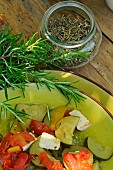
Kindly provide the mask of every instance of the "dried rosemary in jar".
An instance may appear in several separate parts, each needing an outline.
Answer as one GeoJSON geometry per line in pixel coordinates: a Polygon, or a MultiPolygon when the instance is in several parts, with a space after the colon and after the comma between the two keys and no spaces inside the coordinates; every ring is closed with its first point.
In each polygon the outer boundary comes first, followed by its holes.
{"type": "Polygon", "coordinates": [[[45,36],[48,40],[54,44],[54,50],[59,49],[60,51],[61,58],[60,63],[59,63],[61,67],[70,68],[74,68],[82,66],[86,64],[94,58],[94,57],[97,53],[102,40],[102,34],[93,14],[89,8],[83,4],[75,1],[64,1],[56,4],[50,7],[45,13],[42,20],[41,32],[41,36],[45,36]],[[63,55],[65,51],[66,53],[65,58],[63,55]]]}
{"type": "Polygon", "coordinates": [[[70,14],[68,15],[64,15],[64,14],[60,16],[55,18],[55,19],[52,18],[49,22],[48,26],[48,30],[53,37],[65,43],[65,42],[68,43],[76,43],[74,42],[79,41],[83,39],[89,34],[91,26],[89,21],[81,16],[75,13],[74,15],[70,14]]]}

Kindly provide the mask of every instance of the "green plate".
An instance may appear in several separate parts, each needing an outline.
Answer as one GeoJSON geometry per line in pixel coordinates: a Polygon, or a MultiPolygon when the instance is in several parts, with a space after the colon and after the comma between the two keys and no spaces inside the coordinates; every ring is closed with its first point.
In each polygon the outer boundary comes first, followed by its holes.
{"type": "MultiPolygon", "coordinates": [[[[86,98],[86,100],[79,103],[78,102],[77,109],[79,110],[89,119],[92,125],[89,129],[85,131],[83,135],[86,135],[83,137],[89,136],[93,136],[104,144],[109,146],[113,146],[113,133],[112,135],[113,129],[113,121],[107,110],[101,105],[99,104],[94,100],[91,97],[84,95],[86,98]]],[[[41,104],[45,103],[48,104],[49,108],[51,109],[57,106],[67,104],[67,101],[63,95],[56,89],[49,91],[46,86],[41,86],[38,90],[34,82],[27,87],[26,86],[25,95],[25,99],[23,96],[21,90],[17,89],[16,90],[12,90],[10,87],[8,91],[9,97],[9,99],[14,97],[21,96],[21,97],[14,100],[9,101],[8,103],[12,104],[12,106],[14,106],[19,103],[37,104],[41,104]]],[[[0,102],[4,101],[5,100],[4,91],[0,91],[0,102]]],[[[70,107],[75,108],[76,108],[74,101],[72,101],[70,107]]]]}
{"type": "Polygon", "coordinates": [[[51,72],[51,75],[56,77],[60,81],[69,81],[73,82],[80,81],[76,83],[72,86],[74,86],[78,88],[85,93],[86,93],[104,105],[111,113],[112,115],[113,113],[113,95],[108,91],[101,86],[90,80],[89,80],[86,78],[79,75],[73,74],[67,72],[55,71],[48,71],[51,72]]]}
{"type": "MultiPolygon", "coordinates": [[[[112,102],[113,104],[113,97],[105,91],[99,87],[89,81],[86,80],[79,76],[63,72],[52,72],[51,74],[56,76],[60,81],[70,81],[74,82],[78,80],[80,80],[75,86],[82,90],[85,94],[83,94],[86,98],[85,102],[81,101],[83,102],[78,103],[77,109],[81,111],[89,120],[91,122],[92,126],[83,132],[82,133],[82,138],[85,138],[84,139],[89,136],[93,137],[96,140],[104,145],[113,147],[113,120],[111,114],[110,116],[110,112],[113,113],[112,102]],[[94,97],[95,98],[97,99],[95,101],[94,97]],[[87,92],[88,95],[86,95],[87,92]]],[[[24,98],[21,90],[17,89],[13,90],[14,89],[10,88],[8,90],[9,99],[19,96],[21,97],[14,100],[9,101],[8,103],[12,104],[13,108],[15,105],[19,103],[40,104],[47,103],[50,109],[51,109],[57,106],[67,104],[67,101],[63,95],[56,89],[49,91],[46,86],[42,86],[38,89],[37,90],[36,84],[32,83],[26,87],[25,92],[25,98],[24,98]]],[[[0,102],[5,101],[4,91],[0,90],[0,102]]],[[[72,101],[70,107],[72,107],[76,108],[74,101],[72,101]]],[[[2,127],[0,123],[0,131],[4,128],[6,126],[2,127]]]]}

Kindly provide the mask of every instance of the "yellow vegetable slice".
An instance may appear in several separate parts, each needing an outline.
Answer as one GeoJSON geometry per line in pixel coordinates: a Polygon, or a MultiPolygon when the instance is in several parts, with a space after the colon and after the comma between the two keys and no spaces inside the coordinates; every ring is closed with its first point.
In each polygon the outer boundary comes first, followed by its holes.
{"type": "Polygon", "coordinates": [[[0,170],[4,170],[2,166],[0,164],[0,170]]]}
{"type": "Polygon", "coordinates": [[[55,108],[55,109],[51,111],[51,114],[50,119],[51,117],[50,121],[51,119],[50,124],[50,128],[51,130],[55,130],[56,124],[57,124],[59,120],[63,118],[65,113],[67,109],[68,108],[64,105],[60,106],[59,106],[55,108]]]}
{"type": "Polygon", "coordinates": [[[68,144],[70,144],[71,146],[72,142],[73,133],[78,123],[79,119],[79,117],[72,116],[68,116],[63,118],[57,123],[55,133],[56,137],[60,139],[61,141],[62,142],[68,144]]]}
{"type": "Polygon", "coordinates": [[[10,147],[7,151],[9,153],[17,152],[21,151],[21,148],[18,146],[12,146],[14,147],[10,147]]]}

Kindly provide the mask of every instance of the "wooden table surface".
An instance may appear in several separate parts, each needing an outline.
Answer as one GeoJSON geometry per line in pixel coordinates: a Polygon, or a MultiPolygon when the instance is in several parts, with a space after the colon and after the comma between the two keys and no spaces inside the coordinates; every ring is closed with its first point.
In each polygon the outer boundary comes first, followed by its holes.
{"type": "MultiPolygon", "coordinates": [[[[78,73],[90,79],[99,84],[105,88],[113,94],[113,11],[110,10],[107,6],[105,2],[105,0],[79,0],[77,1],[82,2],[88,6],[93,12],[95,16],[97,21],[99,24],[102,31],[103,37],[101,46],[99,51],[95,58],[88,64],[80,68],[73,70],[74,73],[78,73]]],[[[59,2],[59,0],[0,0],[0,27],[4,27],[4,26],[6,22],[10,23],[10,27],[14,29],[14,33],[23,33],[25,37],[26,38],[27,38],[33,35],[36,31],[40,29],[41,20],[45,11],[53,4],[57,2],[59,2]]]]}

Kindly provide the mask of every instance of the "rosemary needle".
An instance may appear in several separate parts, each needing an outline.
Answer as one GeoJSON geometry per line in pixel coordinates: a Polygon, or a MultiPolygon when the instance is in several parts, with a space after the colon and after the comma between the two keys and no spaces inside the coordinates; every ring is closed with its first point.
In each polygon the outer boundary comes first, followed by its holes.
{"type": "MultiPolygon", "coordinates": [[[[4,29],[0,31],[0,88],[3,89],[5,94],[6,100],[5,102],[0,103],[1,107],[1,113],[2,111],[3,107],[6,112],[5,111],[4,117],[6,116],[7,118],[7,111],[8,111],[20,121],[24,123],[21,118],[24,117],[29,116],[16,110],[6,103],[9,99],[8,94],[8,88],[11,87],[14,89],[17,88],[21,89],[23,93],[24,98],[25,96],[24,92],[27,85],[27,83],[34,82],[35,82],[37,86],[37,91],[39,87],[39,86],[46,85],[46,86],[51,92],[51,89],[57,88],[58,89],[60,93],[66,97],[68,104],[72,99],[74,100],[76,105],[80,101],[85,99],[80,93],[79,94],[80,90],[72,87],[72,82],[60,82],[56,80],[56,77],[52,77],[48,75],[50,74],[43,69],[50,67],[48,68],[52,68],[54,67],[61,68],[61,59],[67,57],[67,53],[63,53],[61,56],[61,50],[59,49],[55,52],[53,52],[53,45],[49,43],[48,43],[46,39],[41,38],[35,41],[37,34],[36,32],[27,42],[22,38],[22,34],[12,34],[12,30],[8,30],[8,23],[4,29]]],[[[80,55],[79,52],[76,52],[77,55],[80,55]]]]}

